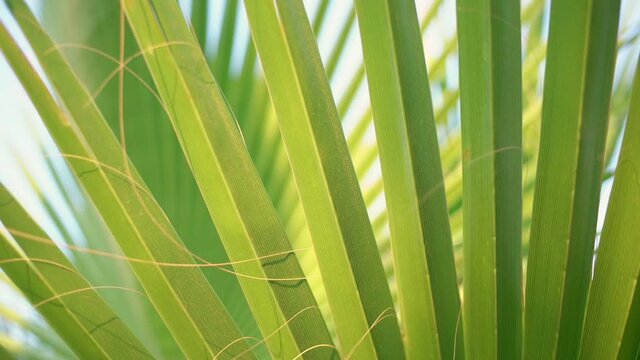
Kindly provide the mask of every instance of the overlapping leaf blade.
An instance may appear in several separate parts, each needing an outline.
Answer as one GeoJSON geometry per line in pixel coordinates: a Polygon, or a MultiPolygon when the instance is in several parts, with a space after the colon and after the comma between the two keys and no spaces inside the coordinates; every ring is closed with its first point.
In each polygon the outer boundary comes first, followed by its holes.
{"type": "MultiPolygon", "coordinates": [[[[0,185],[0,216],[5,227],[0,234],[0,265],[24,294],[79,357],[101,359],[134,358],[153,358],[148,351],[126,327],[120,318],[114,314],[98,293],[73,266],[73,265],[31,218],[4,186],[0,185]]],[[[7,35],[0,24],[0,39],[7,35]]],[[[112,291],[127,291],[114,287],[112,291]]]]}
{"type": "Polygon", "coordinates": [[[144,55],[161,97],[169,110],[169,116],[229,256],[234,261],[270,256],[260,261],[236,263],[234,267],[239,273],[240,282],[257,322],[265,337],[275,334],[265,341],[274,355],[293,358],[306,349],[319,345],[323,348],[307,353],[308,357],[325,356],[334,353],[329,335],[313,297],[273,206],[265,191],[246,149],[236,123],[216,83],[200,50],[194,46],[195,41],[183,18],[174,16],[181,11],[175,3],[140,0],[125,3],[128,19],[141,48],[152,48],[167,43],[180,44],[172,48],[157,49],[144,55]]]}
{"type": "Polygon", "coordinates": [[[394,318],[379,320],[393,314],[393,305],[382,265],[355,174],[329,84],[314,40],[314,36],[301,1],[276,1],[248,0],[245,4],[255,43],[261,59],[267,82],[311,234],[318,263],[344,356],[359,358],[385,358],[402,357],[403,352],[398,325],[394,318]]]}
{"type": "MultiPolygon", "coordinates": [[[[124,146],[128,155],[185,245],[197,256],[210,262],[225,263],[229,261],[172,127],[164,108],[157,98],[157,92],[133,35],[125,23],[124,34],[119,34],[119,26],[121,9],[119,1],[88,0],[84,1],[44,2],[42,23],[55,41],[85,87],[93,93],[96,104],[113,131],[125,139],[124,146]],[[128,64],[123,75],[122,100],[118,96],[120,90],[118,85],[119,53],[121,42],[124,46],[124,59],[128,64]],[[69,25],[66,15],[71,12],[83,20],[69,25]],[[120,105],[122,105],[122,124],[120,120],[120,105]]],[[[203,272],[245,336],[260,337],[259,332],[235,275],[215,268],[202,268],[203,272]]],[[[196,24],[203,16],[207,1],[194,2],[192,21],[195,31],[206,24],[196,24]]],[[[162,345],[168,344],[168,339],[157,342],[162,345]]],[[[167,357],[174,357],[168,348],[167,357]]],[[[145,327],[149,327],[148,322],[143,322],[145,327]]]]}
{"type": "Polygon", "coordinates": [[[132,263],[132,267],[154,306],[186,355],[192,357],[207,355],[212,357],[224,349],[223,357],[230,357],[242,352],[245,357],[251,358],[244,341],[236,341],[242,336],[199,269],[195,268],[192,256],[184,246],[128,159],[123,156],[120,146],[88,94],[37,22],[24,2],[17,0],[8,3],[48,76],[73,118],[68,117],[57,105],[26,60],[15,62],[24,65],[16,69],[49,131],[86,191],[93,201],[126,256],[140,260],[132,263]],[[159,267],[158,263],[181,264],[177,267],[159,267]]]}

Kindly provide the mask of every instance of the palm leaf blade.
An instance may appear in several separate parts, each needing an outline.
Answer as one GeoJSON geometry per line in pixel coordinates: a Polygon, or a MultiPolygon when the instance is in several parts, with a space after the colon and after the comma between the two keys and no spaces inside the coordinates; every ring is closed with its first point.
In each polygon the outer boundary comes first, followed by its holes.
{"type": "MultiPolygon", "coordinates": [[[[176,3],[135,1],[126,4],[127,16],[141,48],[153,47],[166,42],[184,44],[180,48],[159,50],[145,54],[145,59],[162,97],[170,109],[169,115],[208,208],[231,260],[242,260],[260,257],[271,257],[258,262],[243,262],[233,266],[237,271],[248,276],[238,278],[263,335],[278,334],[266,340],[273,354],[282,353],[292,357],[312,346],[324,344],[331,348],[331,340],[312,294],[296,259],[272,204],[260,180],[240,135],[237,125],[200,51],[194,47],[195,42],[183,18],[174,16],[179,10],[176,3]],[[180,90],[174,93],[173,86],[180,90]]],[[[322,349],[308,355],[327,354],[333,350],[322,349]]]]}
{"type": "Polygon", "coordinates": [[[376,1],[355,1],[363,46],[365,67],[369,84],[372,109],[381,163],[391,234],[395,271],[398,283],[399,301],[408,358],[453,357],[459,307],[450,231],[433,113],[418,21],[415,6],[412,2],[376,1]]]}
{"type": "MultiPolygon", "coordinates": [[[[0,215],[10,237],[4,231],[0,235],[1,240],[0,262],[3,269],[55,329],[80,357],[99,358],[128,358],[135,357],[152,358],[150,354],[112,311],[100,296],[74,267],[65,256],[47,236],[3,186],[0,186],[0,215]]],[[[4,36],[4,28],[0,27],[0,37],[4,36]]]]}
{"type": "MultiPolygon", "coordinates": [[[[84,89],[58,51],[50,51],[54,47],[29,10],[22,1],[11,1],[11,9],[34,49],[45,71],[65,102],[74,119],[67,118],[51,97],[32,69],[23,71],[25,87],[34,94],[32,98],[46,125],[71,167],[96,206],[121,248],[124,254],[140,261],[132,263],[135,273],[161,316],[183,351],[191,356],[213,355],[240,337],[240,333],[199,269],[174,267],[160,268],[155,262],[190,265],[195,262],[167,221],[158,205],[153,199],[132,164],[122,157],[120,146],[108,126],[84,89]],[[225,338],[205,334],[225,328],[225,338]]],[[[236,342],[228,351],[245,351],[244,342],[236,342]]]]}
{"type": "Polygon", "coordinates": [[[330,90],[317,47],[313,44],[313,34],[301,1],[247,1],[246,6],[256,45],[265,70],[266,80],[271,94],[300,194],[337,331],[345,354],[357,357],[372,358],[375,350],[382,359],[401,355],[403,351],[397,322],[393,318],[378,322],[380,318],[393,314],[393,305],[367,214],[330,90]],[[282,62],[283,53],[292,60],[282,62]]]}
{"type": "Polygon", "coordinates": [[[584,359],[625,358],[633,358],[637,352],[639,335],[638,328],[631,330],[633,323],[637,321],[638,306],[633,304],[637,294],[637,280],[640,273],[640,255],[637,232],[635,228],[637,221],[635,210],[640,207],[640,184],[638,184],[638,170],[640,166],[640,140],[637,135],[640,131],[640,67],[636,73],[632,98],[632,104],[628,118],[608,209],[597,256],[593,282],[590,290],[580,357],[584,359]],[[624,350],[621,342],[628,342],[629,350],[624,350]],[[629,326],[628,335],[624,329],[629,326]]]}
{"type": "Polygon", "coordinates": [[[550,30],[545,80],[540,147],[533,208],[527,282],[525,321],[525,353],[526,357],[555,356],[562,358],[575,358],[578,352],[582,323],[583,318],[590,278],[603,164],[602,152],[605,144],[609,102],[612,88],[616,38],[620,5],[620,1],[606,1],[573,2],[553,1],[551,9],[550,30]]]}

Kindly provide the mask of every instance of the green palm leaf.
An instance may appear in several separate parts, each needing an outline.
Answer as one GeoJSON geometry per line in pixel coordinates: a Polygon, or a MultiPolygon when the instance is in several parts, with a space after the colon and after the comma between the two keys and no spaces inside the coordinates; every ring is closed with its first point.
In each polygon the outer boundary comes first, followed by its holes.
{"type": "Polygon", "coordinates": [[[390,226],[395,272],[398,283],[399,303],[408,358],[451,358],[455,352],[459,306],[449,225],[435,126],[416,10],[411,2],[357,1],[356,5],[363,44],[364,58],[380,154],[390,226]]]}
{"type": "MultiPolygon", "coordinates": [[[[204,278],[199,269],[174,267],[160,268],[155,262],[175,264],[195,264],[191,255],[180,241],[141,179],[127,158],[123,159],[119,145],[98,111],[89,100],[89,96],[58,52],[45,53],[54,47],[42,31],[24,3],[17,1],[12,4],[12,9],[35,50],[45,70],[65,101],[73,119],[66,117],[53,100],[44,86],[13,44],[14,51],[8,53],[17,59],[14,64],[42,117],[86,191],[91,196],[109,228],[114,235],[125,255],[142,260],[131,264],[150,299],[185,353],[191,356],[206,354],[214,355],[223,349],[244,351],[243,342],[235,342],[241,336],[235,325],[204,278]],[[222,340],[206,333],[225,328],[227,337],[222,340]],[[211,299],[207,302],[187,300],[191,298],[211,299]],[[233,342],[232,349],[224,348],[233,342]]],[[[4,46],[11,47],[11,38],[3,38],[4,46]]]]}
{"type": "Polygon", "coordinates": [[[638,92],[637,57],[639,4],[633,1],[533,0],[334,1],[330,0],[90,0],[57,2],[6,0],[0,6],[0,47],[12,74],[0,86],[0,179],[7,202],[0,209],[0,219],[7,227],[0,242],[0,357],[27,359],[123,358],[396,359],[636,359],[640,346],[639,258],[633,224],[639,210],[636,187],[638,92]]]}
{"type": "Polygon", "coordinates": [[[126,11],[134,32],[142,48],[151,48],[163,43],[181,44],[185,49],[177,51],[167,48],[145,53],[145,58],[163,99],[168,106],[170,118],[222,240],[231,259],[235,261],[268,257],[260,262],[241,262],[233,267],[241,274],[240,281],[263,335],[281,334],[266,341],[275,355],[283,351],[287,358],[318,344],[332,344],[308,285],[286,238],[285,232],[252,164],[232,115],[207,67],[206,62],[183,20],[172,15],[177,9],[177,4],[161,4],[138,1],[126,4],[126,11]],[[169,83],[178,88],[177,92],[170,90],[169,83]],[[202,77],[208,77],[209,81],[202,81],[202,77]],[[285,319],[289,325],[283,328],[285,319]],[[304,309],[304,314],[297,316],[304,309]]]}
{"type": "MultiPolygon", "coordinates": [[[[0,190],[0,215],[3,220],[4,230],[0,234],[0,266],[50,324],[62,337],[78,356],[85,358],[105,359],[112,358],[153,358],[144,346],[129,331],[119,317],[115,315],[98,293],[98,288],[107,291],[126,291],[130,289],[116,286],[92,287],[74,267],[65,256],[29,216],[3,186],[0,190]]],[[[0,39],[7,35],[4,28],[0,26],[0,39]]]]}
{"type": "Polygon", "coordinates": [[[603,164],[603,157],[614,68],[616,38],[620,7],[619,1],[568,2],[554,1],[551,9],[550,32],[546,70],[541,136],[531,233],[531,244],[527,280],[525,323],[525,357],[554,356],[561,358],[576,358],[578,351],[583,319],[590,278],[603,164]]]}
{"type": "Polygon", "coordinates": [[[633,90],[632,103],[628,118],[612,191],[610,203],[598,250],[595,269],[587,306],[580,358],[591,359],[617,358],[622,359],[636,357],[640,338],[640,318],[638,308],[638,285],[637,280],[640,273],[640,254],[637,233],[634,229],[636,219],[633,210],[640,206],[640,183],[638,183],[638,166],[640,166],[640,140],[637,135],[640,131],[640,67],[636,72],[633,90]]]}
{"type": "Polygon", "coordinates": [[[466,351],[470,358],[517,358],[521,351],[521,245],[522,201],[521,196],[522,132],[522,103],[519,2],[510,0],[488,1],[458,1],[458,31],[459,35],[463,176],[464,250],[464,322],[466,351]]]}
{"type": "Polygon", "coordinates": [[[247,12],[278,119],[302,201],[327,295],[336,326],[336,331],[345,355],[357,358],[372,358],[376,354],[382,358],[398,357],[403,353],[399,328],[394,320],[380,320],[393,314],[393,305],[364,204],[361,196],[329,85],[316,46],[306,46],[312,44],[313,34],[310,24],[306,21],[302,1],[246,1],[247,12]]]}

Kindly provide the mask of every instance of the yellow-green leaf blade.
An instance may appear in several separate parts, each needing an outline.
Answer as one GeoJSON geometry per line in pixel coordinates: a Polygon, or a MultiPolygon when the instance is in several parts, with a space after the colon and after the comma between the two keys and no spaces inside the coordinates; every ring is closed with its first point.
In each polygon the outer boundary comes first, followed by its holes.
{"type": "Polygon", "coordinates": [[[640,236],[637,230],[637,215],[640,208],[640,118],[640,66],[635,75],[631,105],[621,149],[606,217],[597,254],[593,282],[590,289],[580,355],[580,359],[630,359],[636,356],[640,334],[636,324],[633,333],[626,334],[626,328],[634,327],[634,322],[638,325],[638,303],[634,304],[634,297],[638,298],[638,277],[640,273],[640,236]]]}
{"type": "MultiPolygon", "coordinates": [[[[4,186],[0,185],[0,218],[5,228],[0,231],[0,265],[18,287],[78,356],[85,358],[107,359],[132,358],[153,358],[150,354],[114,313],[99,295],[67,259],[55,244],[11,195],[4,186]]],[[[5,29],[0,24],[0,39],[5,29]]],[[[112,291],[127,291],[113,287],[112,291]]]]}
{"type": "Polygon", "coordinates": [[[245,4],[254,39],[263,67],[306,217],[327,296],[344,356],[367,359],[375,357],[384,358],[403,357],[399,327],[393,315],[393,304],[380,258],[344,136],[329,85],[302,1],[247,0],[245,4]]]}
{"type": "MultiPolygon", "coordinates": [[[[246,343],[236,340],[242,336],[199,269],[188,266],[195,263],[146,187],[128,158],[123,158],[121,148],[100,113],[91,101],[88,93],[82,86],[58,51],[51,51],[53,44],[40,27],[24,2],[11,0],[10,7],[48,76],[74,118],[67,117],[55,102],[26,60],[14,62],[16,73],[29,93],[45,124],[73,170],[95,205],[126,256],[141,260],[131,265],[153,304],[185,354],[190,357],[213,356],[228,345],[233,343],[221,357],[231,357],[246,350],[246,343]],[[156,262],[187,265],[186,267],[159,267],[156,262]]],[[[246,357],[251,358],[251,353],[244,353],[246,357]]]]}
{"type": "Polygon", "coordinates": [[[307,282],[288,241],[280,221],[251,160],[232,114],[214,79],[202,54],[194,45],[195,41],[183,18],[175,15],[180,11],[177,4],[172,2],[139,0],[126,2],[127,16],[141,48],[154,47],[167,42],[183,45],[147,52],[144,56],[164,102],[170,110],[169,116],[222,241],[231,261],[273,256],[258,262],[245,262],[234,265],[235,270],[248,276],[238,278],[264,337],[275,334],[266,341],[274,356],[294,357],[308,348],[321,344],[325,346],[304,355],[311,357],[333,355],[332,342],[307,282]]]}

